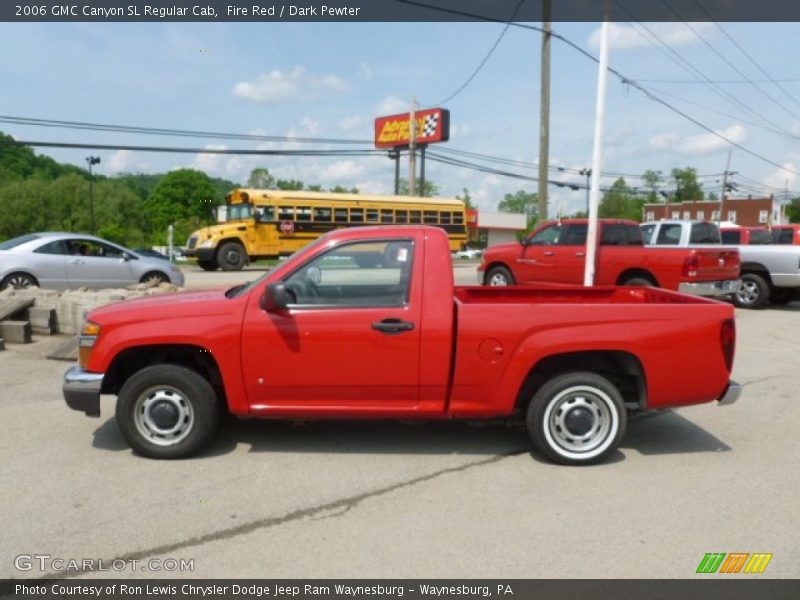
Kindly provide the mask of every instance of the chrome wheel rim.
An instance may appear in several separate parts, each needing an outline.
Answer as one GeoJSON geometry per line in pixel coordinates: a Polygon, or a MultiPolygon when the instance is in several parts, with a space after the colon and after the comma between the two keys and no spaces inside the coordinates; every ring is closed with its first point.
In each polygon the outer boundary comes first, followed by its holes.
{"type": "Polygon", "coordinates": [[[31,287],[32,283],[29,277],[22,275],[14,275],[9,279],[8,284],[11,287],[15,289],[26,289],[31,287]]]}
{"type": "Polygon", "coordinates": [[[240,260],[240,252],[237,250],[226,250],[225,257],[226,261],[230,264],[237,264],[240,260]]]}
{"type": "Polygon", "coordinates": [[[508,286],[508,281],[505,275],[501,273],[495,273],[490,277],[489,282],[489,286],[508,286]]]}
{"type": "Polygon", "coordinates": [[[187,437],[191,431],[194,423],[194,412],[191,404],[185,396],[178,390],[170,386],[158,386],[149,389],[139,396],[134,407],[134,420],[137,431],[150,442],[159,446],[170,446],[178,443],[187,437]]]}
{"type": "Polygon", "coordinates": [[[604,392],[594,386],[580,385],[563,390],[550,401],[544,415],[544,433],[549,445],[562,456],[575,459],[589,459],[602,453],[611,445],[619,428],[619,419],[614,401],[604,392]]]}
{"type": "Polygon", "coordinates": [[[758,285],[751,281],[743,281],[737,294],[737,297],[740,303],[747,305],[755,303],[760,296],[760,290],[758,285]]]}

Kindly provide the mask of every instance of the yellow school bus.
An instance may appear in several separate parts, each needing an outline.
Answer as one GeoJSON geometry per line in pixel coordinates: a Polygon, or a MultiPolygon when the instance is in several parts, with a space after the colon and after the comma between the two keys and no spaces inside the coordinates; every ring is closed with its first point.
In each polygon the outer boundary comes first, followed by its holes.
{"type": "Polygon", "coordinates": [[[235,189],[226,196],[225,222],[193,232],[189,238],[185,252],[189,256],[195,256],[203,269],[240,270],[248,261],[290,254],[332,229],[357,226],[397,224],[422,224],[439,226],[447,232],[452,250],[460,250],[465,246],[467,237],[465,209],[463,201],[457,199],[327,193],[318,192],[246,189],[235,189]]]}

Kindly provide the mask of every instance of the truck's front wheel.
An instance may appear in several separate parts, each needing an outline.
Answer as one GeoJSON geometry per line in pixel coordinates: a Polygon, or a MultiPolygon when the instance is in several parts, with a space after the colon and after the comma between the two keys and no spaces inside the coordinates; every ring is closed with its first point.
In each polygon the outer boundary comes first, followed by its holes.
{"type": "Polygon", "coordinates": [[[753,273],[746,273],[741,276],[742,283],[739,291],[733,295],[733,300],[735,305],[740,308],[744,308],[757,309],[765,306],[770,297],[770,288],[764,278],[757,274],[753,273]]]}
{"type": "Polygon", "coordinates": [[[153,458],[182,458],[192,455],[210,441],[216,431],[219,420],[219,409],[215,392],[207,380],[193,370],[177,365],[160,364],[147,367],[137,372],[127,380],[120,391],[116,408],[116,420],[126,441],[140,454],[153,458]]]}
{"type": "Polygon", "coordinates": [[[217,263],[213,260],[198,260],[197,263],[199,267],[206,271],[215,271],[217,268],[217,263]]]}
{"type": "Polygon", "coordinates": [[[603,461],[616,450],[624,434],[627,417],[623,400],[617,388],[604,377],[591,372],[574,372],[557,376],[542,385],[534,395],[528,407],[526,423],[530,435],[537,449],[554,462],[573,465],[595,464],[603,461]]]}
{"type": "Polygon", "coordinates": [[[494,266],[486,272],[485,281],[485,285],[492,286],[503,286],[514,285],[515,281],[513,275],[508,268],[501,266],[494,266]]]}
{"type": "Polygon", "coordinates": [[[244,247],[239,242],[228,242],[221,245],[217,253],[217,262],[222,270],[229,271],[241,270],[244,266],[247,258],[244,247]]]}

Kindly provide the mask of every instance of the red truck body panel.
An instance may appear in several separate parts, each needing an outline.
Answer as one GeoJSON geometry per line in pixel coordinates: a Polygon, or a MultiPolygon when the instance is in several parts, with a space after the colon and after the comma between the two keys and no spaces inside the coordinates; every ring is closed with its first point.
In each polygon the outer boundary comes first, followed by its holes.
{"type": "Polygon", "coordinates": [[[101,331],[86,368],[90,372],[107,373],[125,352],[143,347],[190,346],[209,355],[219,368],[229,411],[240,416],[315,418],[419,417],[424,418],[498,416],[512,413],[527,377],[546,358],[574,352],[625,352],[641,365],[649,409],[711,401],[725,393],[730,372],[721,344],[721,325],[733,318],[732,306],[646,287],[454,288],[448,240],[440,229],[421,226],[392,226],[340,230],[324,236],[239,294],[219,290],[166,295],[114,304],[93,311],[88,319],[100,325],[101,331]],[[281,281],[323,253],[349,242],[399,240],[413,243],[409,296],[405,306],[375,307],[311,306],[273,311],[263,310],[260,300],[268,285],[281,281]],[[374,328],[375,322],[392,317],[413,323],[414,329],[391,336],[374,328]]]}
{"type": "MultiPolygon", "coordinates": [[[[651,276],[659,287],[677,291],[682,282],[692,283],[738,279],[740,266],[736,249],[712,248],[667,248],[638,245],[610,245],[598,244],[596,255],[595,285],[619,285],[630,274],[637,272],[651,276]]],[[[586,247],[585,242],[580,244],[527,245],[516,243],[493,246],[485,251],[479,271],[486,272],[496,265],[508,267],[518,284],[551,283],[581,285],[583,281],[586,247]]],[[[599,220],[598,241],[602,238],[603,228],[609,225],[625,225],[639,227],[634,221],[608,220],[599,220]]],[[[579,219],[561,220],[558,225],[584,225],[587,221],[579,219]]],[[[542,225],[531,234],[530,238],[557,224],[551,221],[542,225]]]]}

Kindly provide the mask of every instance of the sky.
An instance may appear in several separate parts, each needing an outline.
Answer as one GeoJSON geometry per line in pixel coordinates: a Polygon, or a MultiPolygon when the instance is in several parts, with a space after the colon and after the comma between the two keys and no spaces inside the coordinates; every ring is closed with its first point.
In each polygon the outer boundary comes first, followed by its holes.
{"type": "MultiPolygon", "coordinates": [[[[509,27],[490,57],[466,87],[444,103],[467,81],[506,28],[495,23],[0,23],[1,115],[159,128],[363,140],[362,148],[372,147],[374,117],[408,111],[414,96],[422,107],[439,106],[451,110],[451,140],[429,150],[461,150],[529,163],[538,162],[541,34],[525,28],[509,27]]],[[[706,191],[719,193],[729,151],[740,195],[800,192],[800,69],[796,65],[800,44],[797,23],[682,23],[612,24],[610,66],[701,123],[746,149],[735,147],[610,76],[602,172],[628,174],[627,183],[640,187],[644,170],[660,170],[667,176],[674,167],[696,167],[706,191]],[[699,83],[701,76],[723,83],[699,83]]],[[[387,157],[261,157],[38,148],[37,152],[84,167],[89,153],[102,158],[95,171],[108,175],[126,172],[158,173],[189,166],[243,184],[254,167],[267,167],[275,177],[299,179],[308,184],[354,186],[368,193],[392,193],[394,165],[387,157]]],[[[561,41],[552,40],[552,77],[550,155],[552,180],[584,183],[583,177],[572,171],[591,165],[598,65],[561,41]]],[[[170,137],[29,126],[0,122],[0,130],[21,140],[246,149],[308,146],[247,141],[170,137]]],[[[483,210],[494,210],[507,192],[535,191],[537,183],[428,161],[426,171],[445,197],[463,193],[464,187],[483,210]]],[[[599,23],[554,23],[553,30],[594,55],[598,55],[599,23]]],[[[550,186],[550,212],[567,214],[584,208],[585,192],[550,186]]],[[[480,162],[485,165],[535,177],[536,167],[480,162]]],[[[601,183],[608,186],[617,175],[607,175],[601,183]]]]}

